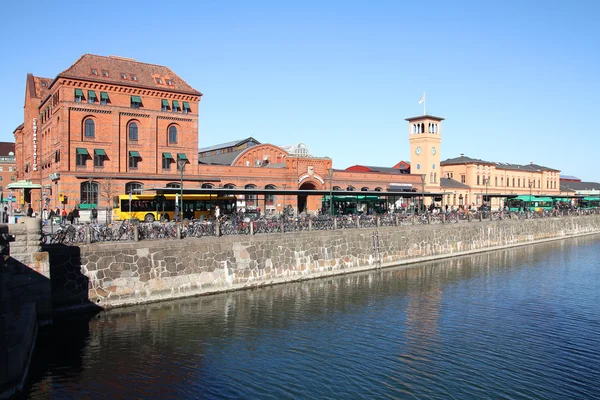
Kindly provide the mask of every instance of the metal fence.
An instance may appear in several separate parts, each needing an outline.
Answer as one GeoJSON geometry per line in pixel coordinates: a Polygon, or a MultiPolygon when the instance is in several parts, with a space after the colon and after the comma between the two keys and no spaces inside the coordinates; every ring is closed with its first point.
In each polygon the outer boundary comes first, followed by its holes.
{"type": "Polygon", "coordinates": [[[358,215],[336,216],[319,216],[259,218],[224,218],[220,220],[189,221],[185,220],[181,223],[169,222],[155,222],[151,223],[126,221],[119,223],[99,225],[88,224],[78,225],[61,225],[51,233],[42,232],[42,244],[47,245],[58,244],[67,245],[87,244],[101,242],[120,242],[169,239],[182,239],[188,237],[199,238],[209,236],[251,235],[264,234],[283,234],[293,232],[333,230],[435,224],[453,224],[511,219],[531,219],[600,214],[600,209],[591,210],[560,210],[544,212],[460,212],[408,214],[358,215]]]}

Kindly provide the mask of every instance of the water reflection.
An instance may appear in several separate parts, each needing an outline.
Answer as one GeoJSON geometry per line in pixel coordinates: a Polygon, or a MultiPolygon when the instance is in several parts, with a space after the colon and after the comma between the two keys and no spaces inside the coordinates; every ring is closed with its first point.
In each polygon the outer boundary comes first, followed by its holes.
{"type": "Polygon", "coordinates": [[[600,248],[598,237],[581,238],[397,268],[129,308],[102,313],[88,322],[57,328],[43,341],[30,398],[82,398],[280,398],[401,397],[456,398],[545,396],[549,391],[565,399],[565,388],[575,390],[570,383],[560,387],[553,379],[533,371],[543,370],[562,379],[578,379],[580,394],[598,393],[584,383],[600,377],[592,365],[599,360],[598,295],[588,279],[600,279],[597,252],[600,248]],[[578,289],[579,298],[572,297],[573,287],[578,289]]]}

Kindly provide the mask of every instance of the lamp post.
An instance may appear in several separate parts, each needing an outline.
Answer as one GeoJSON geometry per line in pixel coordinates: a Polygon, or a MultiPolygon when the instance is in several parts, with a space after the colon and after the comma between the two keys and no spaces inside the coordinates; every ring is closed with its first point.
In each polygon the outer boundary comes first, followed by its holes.
{"type": "Polygon", "coordinates": [[[532,184],[530,180],[528,184],[528,185],[530,193],[529,200],[530,206],[531,208],[532,194],[532,184]]]}
{"type": "Polygon", "coordinates": [[[330,186],[329,206],[329,215],[332,216],[333,214],[332,203],[333,205],[332,192],[332,184],[333,172],[333,168],[328,168],[327,171],[328,171],[328,175],[330,186]]]}
{"type": "MultiPolygon", "coordinates": [[[[488,190],[489,182],[490,178],[488,177],[486,178],[484,178],[484,182],[486,190],[485,191],[485,196],[483,204],[485,205],[488,200],[488,190]]],[[[491,210],[491,201],[490,203],[490,212],[491,210]]]]}
{"type": "MultiPolygon", "coordinates": [[[[180,170],[180,213],[183,218],[183,180],[184,169],[186,164],[186,160],[184,159],[179,158],[177,162],[178,166],[180,170]]],[[[184,219],[182,218],[181,218],[182,221],[184,219]]]]}
{"type": "Polygon", "coordinates": [[[424,206],[424,194],[425,178],[425,174],[421,174],[422,188],[421,204],[419,208],[419,212],[423,212],[424,206]]]}

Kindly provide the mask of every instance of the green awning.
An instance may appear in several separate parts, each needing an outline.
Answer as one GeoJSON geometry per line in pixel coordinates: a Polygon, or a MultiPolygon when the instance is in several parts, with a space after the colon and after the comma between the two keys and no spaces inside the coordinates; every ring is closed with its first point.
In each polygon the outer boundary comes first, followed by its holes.
{"type": "Polygon", "coordinates": [[[83,93],[82,89],[75,89],[75,96],[78,97],[83,97],[83,93]]]}
{"type": "Polygon", "coordinates": [[[138,151],[129,151],[129,156],[132,157],[136,157],[140,158],[141,157],[138,151]]]}
{"type": "Polygon", "coordinates": [[[106,156],[106,153],[104,149],[94,149],[94,154],[97,155],[102,156],[106,156]]]}
{"type": "Polygon", "coordinates": [[[96,95],[94,91],[92,90],[88,90],[88,98],[91,99],[96,99],[96,95]]]}
{"type": "Polygon", "coordinates": [[[140,96],[138,96],[132,95],[131,98],[131,102],[134,103],[141,103],[141,99],[140,96]]]}
{"type": "Polygon", "coordinates": [[[173,108],[175,109],[179,109],[179,105],[178,101],[174,100],[173,101],[173,108]]]}
{"type": "Polygon", "coordinates": [[[105,92],[100,92],[100,99],[103,100],[108,100],[109,98],[107,93],[105,92]]]}
{"type": "Polygon", "coordinates": [[[183,160],[188,160],[188,159],[185,153],[177,153],[177,158],[183,160]]]}
{"type": "Polygon", "coordinates": [[[163,152],[162,154],[163,158],[168,159],[173,159],[172,155],[170,154],[172,153],[167,152],[163,152]]]}
{"type": "Polygon", "coordinates": [[[169,103],[168,100],[164,99],[162,99],[162,106],[167,107],[169,107],[169,103]]]}
{"type": "Polygon", "coordinates": [[[190,107],[188,102],[183,102],[183,108],[187,110],[190,110],[190,107]]]}
{"type": "Polygon", "coordinates": [[[89,154],[87,149],[85,148],[76,148],[76,153],[80,155],[87,155],[89,154]]]}

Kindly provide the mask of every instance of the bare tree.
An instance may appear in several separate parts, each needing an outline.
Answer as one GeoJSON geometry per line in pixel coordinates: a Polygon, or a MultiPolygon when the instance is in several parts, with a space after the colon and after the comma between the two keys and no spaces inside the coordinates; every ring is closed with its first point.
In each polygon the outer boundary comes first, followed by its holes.
{"type": "Polygon", "coordinates": [[[117,179],[109,176],[110,177],[105,177],[100,180],[100,196],[102,200],[106,202],[106,206],[107,210],[111,210],[112,206],[113,197],[119,194],[119,184],[117,179]]]}

